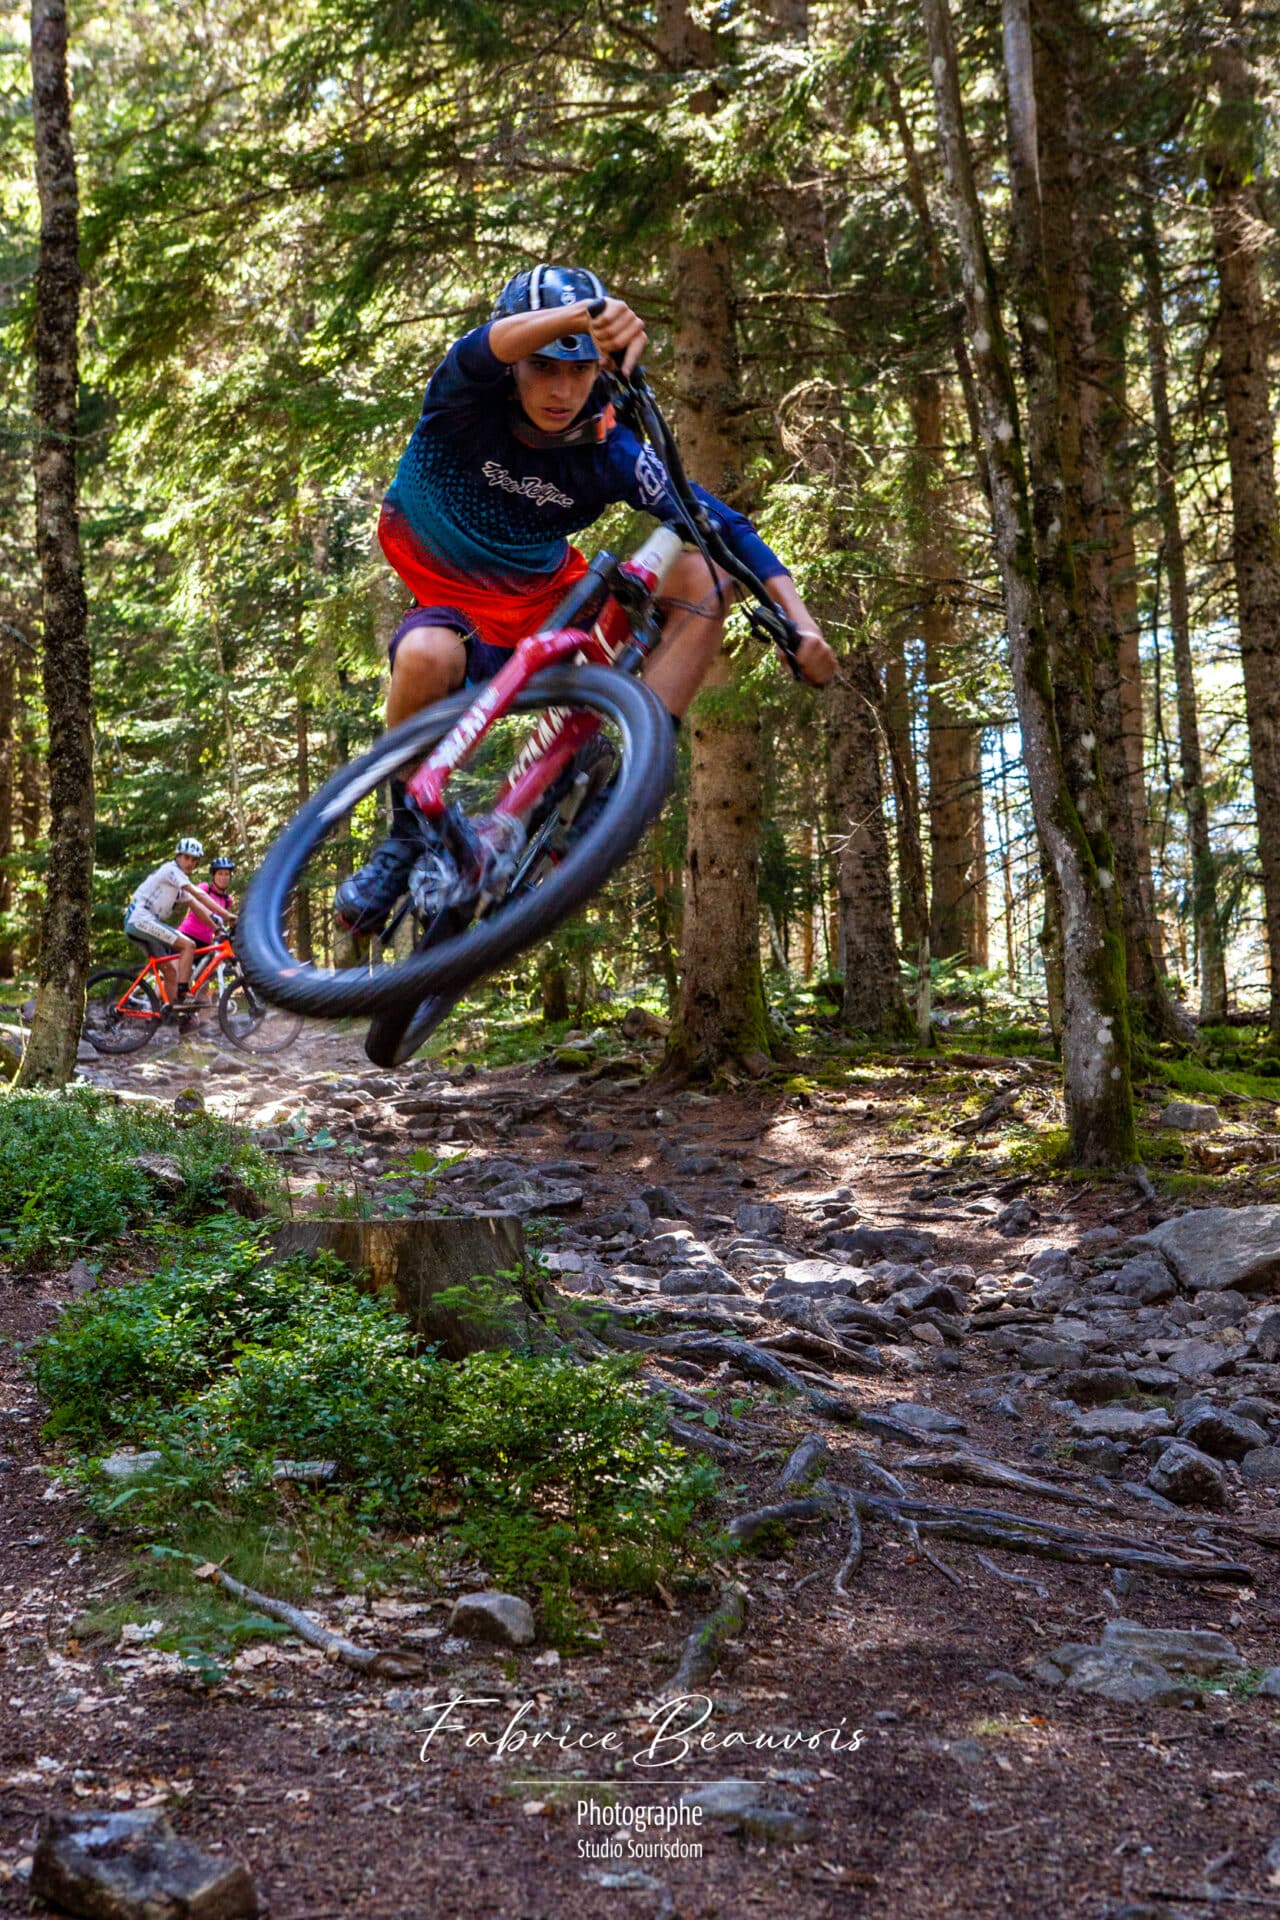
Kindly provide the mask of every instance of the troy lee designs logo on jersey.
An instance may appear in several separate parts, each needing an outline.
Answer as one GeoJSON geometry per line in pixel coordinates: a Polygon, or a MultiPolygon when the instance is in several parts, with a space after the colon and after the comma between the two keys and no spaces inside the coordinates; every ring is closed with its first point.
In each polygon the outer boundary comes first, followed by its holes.
{"type": "Polygon", "coordinates": [[[642,500],[646,506],[653,506],[662,498],[668,483],[668,478],[664,465],[652,450],[646,446],[641,449],[635,464],[635,473],[642,500]]]}
{"type": "Polygon", "coordinates": [[[552,505],[571,508],[576,504],[574,500],[556,487],[553,483],[530,476],[518,480],[496,461],[485,461],[481,470],[489,485],[498,487],[505,491],[527,498],[539,506],[552,505]]]}

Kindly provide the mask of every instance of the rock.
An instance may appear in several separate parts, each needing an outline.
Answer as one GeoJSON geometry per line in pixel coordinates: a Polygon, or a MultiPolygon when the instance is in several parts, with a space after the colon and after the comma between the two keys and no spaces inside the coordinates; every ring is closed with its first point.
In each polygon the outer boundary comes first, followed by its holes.
{"type": "Polygon", "coordinates": [[[1173,1101],[1166,1105],[1159,1115],[1159,1125],[1166,1127],[1189,1131],[1217,1130],[1221,1124],[1221,1117],[1217,1109],[1212,1106],[1186,1101],[1173,1101]]]}
{"type": "Polygon", "coordinates": [[[1065,1677],[1068,1690],[1097,1695],[1116,1703],[1152,1706],[1181,1704],[1188,1698],[1188,1688],[1159,1663],[1141,1655],[1072,1643],[1055,1649],[1047,1662],[1036,1663],[1039,1675],[1053,1683],[1050,1669],[1056,1669],[1065,1677]]]}
{"type": "Polygon", "coordinates": [[[179,1092],[172,1103],[175,1115],[182,1116],[205,1111],[205,1104],[203,1096],[199,1089],[190,1085],[179,1092]]]}
{"type": "Polygon", "coordinates": [[[1154,1491],[1178,1505],[1197,1505],[1220,1508],[1227,1504],[1227,1492],[1221,1469],[1209,1456],[1182,1441],[1175,1441],[1162,1452],[1148,1476],[1148,1483],[1154,1491]]]}
{"type": "Polygon", "coordinates": [[[1231,1369],[1234,1365],[1238,1349],[1233,1350],[1215,1340],[1195,1337],[1175,1343],[1167,1357],[1167,1364],[1185,1380],[1194,1381],[1208,1378],[1231,1369]]]}
{"type": "Polygon", "coordinates": [[[1068,1280],[1071,1275],[1071,1251],[1067,1247],[1051,1246],[1042,1249],[1028,1259],[1026,1265],[1027,1271],[1036,1279],[1050,1281],[1068,1280]]]}
{"type": "Polygon", "coordinates": [[[1132,1379],[1124,1369],[1116,1367],[1083,1368],[1069,1373],[1058,1384],[1058,1391],[1081,1407],[1095,1407],[1134,1397],[1135,1388],[1132,1379]]]}
{"type": "Polygon", "coordinates": [[[1032,1231],[1038,1219],[1038,1212],[1030,1202],[1023,1197],[1010,1202],[998,1212],[993,1221],[994,1228],[1003,1236],[1009,1238],[1022,1237],[1032,1231]]]}
{"type": "Polygon", "coordinates": [[[884,1259],[902,1262],[910,1262],[934,1258],[938,1245],[937,1235],[927,1231],[905,1228],[876,1228],[862,1225],[829,1233],[825,1244],[834,1251],[851,1254],[861,1254],[868,1261],[884,1259]]]}
{"type": "Polygon", "coordinates": [[[63,1277],[74,1296],[80,1297],[93,1291],[97,1285],[97,1278],[86,1262],[78,1257],[71,1265],[63,1277]]]}
{"type": "Polygon", "coordinates": [[[586,1129],[570,1136],[566,1143],[571,1152],[580,1153],[608,1154],[620,1145],[625,1144],[624,1137],[614,1132],[596,1129],[586,1129]]]}
{"type": "Polygon", "coordinates": [[[1029,1369],[1057,1370],[1078,1368],[1086,1356],[1086,1349],[1077,1343],[1036,1336],[1032,1336],[1021,1341],[1017,1350],[1022,1365],[1029,1369]]]}
{"type": "Polygon", "coordinates": [[[1280,1666],[1274,1666],[1264,1672],[1258,1684],[1256,1691],[1259,1696],[1270,1698],[1280,1698],[1280,1666]]]}
{"type": "Polygon", "coordinates": [[[1005,1670],[993,1669],[984,1676],[984,1684],[1005,1690],[1022,1692],[1027,1690],[1027,1682],[1017,1675],[1005,1670]]]}
{"type": "Polygon", "coordinates": [[[279,1131],[272,1129],[258,1129],[250,1132],[249,1138],[261,1151],[275,1153],[286,1152],[286,1144],[283,1136],[279,1131]]]}
{"type": "Polygon", "coordinates": [[[817,1260],[788,1261],[780,1278],[772,1283],[765,1294],[766,1301],[790,1293],[800,1293],[812,1299],[848,1298],[855,1292],[856,1272],[832,1262],[817,1260]]]}
{"type": "Polygon", "coordinates": [[[163,1456],[159,1451],[122,1448],[105,1457],[99,1464],[99,1471],[103,1477],[116,1482],[127,1482],[152,1471],[160,1464],[163,1456]]]}
{"type": "Polygon", "coordinates": [[[1153,1252],[1145,1252],[1125,1262],[1122,1266],[1106,1276],[1108,1290],[1137,1297],[1144,1305],[1176,1296],[1176,1283],[1168,1266],[1161,1256],[1153,1252]]]}
{"type": "Polygon", "coordinates": [[[248,1871],[239,1861],[202,1852],[173,1831],[158,1809],[146,1808],[125,1812],[54,1812],[41,1820],[31,1871],[30,1891],[44,1902],[94,1920],[251,1920],[259,1913],[256,1893],[248,1871]]]}
{"type": "Polygon", "coordinates": [[[1113,1440],[1100,1437],[1073,1442],[1072,1452],[1074,1459],[1095,1471],[1111,1477],[1116,1477],[1124,1470],[1125,1454],[1113,1440]]]}
{"type": "Polygon", "coordinates": [[[1112,1226],[1104,1226],[1086,1230],[1079,1237],[1076,1248],[1079,1252],[1093,1254],[1114,1247],[1120,1243],[1123,1237],[1119,1229],[1112,1226]]]}
{"type": "Polygon", "coordinates": [[[187,1181],[175,1159],[161,1154],[145,1153],[135,1156],[134,1164],[139,1171],[143,1173],[163,1199],[176,1200],[187,1192],[187,1181]]]}
{"type": "Polygon", "coordinates": [[[938,1309],[947,1314],[961,1316],[967,1312],[967,1299],[952,1286],[931,1278],[920,1280],[890,1294],[883,1304],[888,1311],[905,1314],[919,1313],[929,1309],[938,1309]]]}
{"type": "Polygon", "coordinates": [[[495,1187],[489,1198],[503,1210],[522,1218],[532,1214],[551,1213],[557,1214],[574,1211],[583,1204],[585,1189],[573,1183],[534,1175],[495,1187]]]}
{"type": "Polygon", "coordinates": [[[1268,1445],[1246,1454],[1240,1464],[1243,1477],[1250,1485],[1268,1488],[1280,1487],[1280,1446],[1268,1445]]]}
{"type": "Polygon", "coordinates": [[[631,1197],[622,1208],[598,1215],[580,1224],[575,1230],[590,1239],[612,1239],[619,1235],[641,1235],[648,1232],[650,1224],[649,1208],[640,1197],[631,1197]]]}
{"type": "Polygon", "coordinates": [[[705,1818],[724,1823],[732,1829],[746,1832],[760,1838],[788,1841],[801,1841],[813,1838],[817,1833],[816,1823],[790,1806],[768,1804],[765,1784],[747,1780],[721,1779],[690,1789],[680,1796],[680,1807],[701,1810],[705,1818]]]}
{"type": "Polygon", "coordinates": [[[883,1412],[900,1424],[919,1432],[944,1434],[965,1433],[967,1429],[965,1423],[956,1416],[934,1407],[918,1403],[896,1402],[883,1407],[883,1412]]]}
{"type": "Polygon", "coordinates": [[[1254,1331],[1252,1345],[1257,1358],[1265,1363],[1272,1364],[1280,1360],[1280,1313],[1275,1313],[1267,1316],[1254,1331]]]}
{"type": "Polygon", "coordinates": [[[1192,1210],[1160,1225],[1129,1243],[1135,1247],[1150,1246],[1166,1258],[1182,1286],[1191,1291],[1237,1288],[1244,1293],[1271,1291],[1280,1283],[1280,1206],[1254,1206],[1241,1208],[1212,1207],[1192,1210]]]}
{"type": "Polygon", "coordinates": [[[786,1227],[787,1217],[784,1209],[778,1204],[769,1202],[743,1202],[736,1208],[734,1218],[737,1229],[741,1232],[759,1235],[766,1238],[781,1234],[786,1227]]]}
{"type": "Polygon", "coordinates": [[[653,1216],[688,1221],[693,1215],[669,1188],[659,1185],[647,1187],[641,1190],[639,1198],[653,1216]]]}
{"type": "Polygon", "coordinates": [[[1244,1670],[1246,1663],[1226,1636],[1209,1630],[1190,1629],[1149,1628],[1125,1619],[1117,1619],[1104,1625],[1101,1642],[1104,1649],[1143,1656],[1158,1663],[1171,1672],[1207,1676],[1244,1670]]]}
{"type": "Polygon", "coordinates": [[[278,1459],[273,1462],[272,1477],[274,1482],[318,1487],[330,1484],[337,1479],[339,1470],[337,1462],[323,1459],[304,1460],[278,1459]]]}
{"type": "Polygon", "coordinates": [[[556,1048],[553,1055],[553,1062],[557,1069],[563,1072],[585,1072],[595,1063],[595,1048],[581,1045],[570,1046],[566,1045],[556,1048]]]}
{"type": "Polygon", "coordinates": [[[627,1010],[621,1023],[621,1032],[628,1040],[661,1039],[667,1037],[669,1030],[669,1022],[649,1012],[639,1005],[634,1005],[627,1010]]]}
{"type": "Polygon", "coordinates": [[[686,1267],[673,1267],[661,1275],[657,1291],[664,1295],[683,1296],[699,1294],[743,1295],[746,1289],[723,1268],[714,1264],[686,1267]]]}
{"type": "Polygon", "coordinates": [[[511,1646],[531,1645],[536,1637],[534,1615],[527,1602],[515,1596],[492,1591],[483,1591],[461,1597],[454,1605],[449,1619],[449,1633],[460,1636],[479,1638],[511,1646]]]}
{"type": "Polygon", "coordinates": [[[1268,1436],[1261,1427],[1234,1411],[1220,1411],[1212,1407],[1200,1406],[1189,1412],[1184,1412],[1178,1426],[1178,1436],[1202,1452],[1218,1459],[1242,1460],[1249,1451],[1265,1448],[1268,1436]]]}
{"type": "Polygon", "coordinates": [[[257,1220],[267,1218],[271,1211],[263,1198],[247,1183],[242,1174],[227,1163],[217,1167],[215,1175],[222,1203],[231,1211],[248,1220],[257,1220]]]}
{"type": "Polygon", "coordinates": [[[1072,1414],[1070,1422],[1073,1432],[1083,1438],[1104,1438],[1120,1440],[1132,1444],[1153,1435],[1168,1435],[1173,1433],[1173,1423],[1168,1413],[1162,1408],[1147,1410],[1115,1406],[1079,1411],[1072,1414]]]}
{"type": "Polygon", "coordinates": [[[1065,1305],[1075,1297],[1078,1290],[1075,1282],[1068,1274],[1037,1280],[1031,1290],[1031,1303],[1038,1309],[1053,1311],[1065,1305]]]}

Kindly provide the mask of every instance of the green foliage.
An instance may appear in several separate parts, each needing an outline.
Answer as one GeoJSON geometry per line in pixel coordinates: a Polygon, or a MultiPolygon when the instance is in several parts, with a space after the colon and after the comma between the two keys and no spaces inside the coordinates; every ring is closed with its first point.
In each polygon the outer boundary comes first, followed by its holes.
{"type": "Polygon", "coordinates": [[[189,1220],[218,1206],[228,1168],[263,1197],[273,1193],[278,1182],[265,1157],[231,1126],[203,1113],[189,1116],[181,1127],[161,1109],[119,1102],[96,1088],[74,1087],[63,1092],[13,1091],[0,1097],[0,1251],[11,1261],[48,1260],[103,1247],[124,1232],[165,1216],[189,1220]],[[141,1153],[162,1154],[174,1163],[185,1184],[176,1198],[167,1198],[137,1162],[141,1153]]]}
{"type": "Polygon", "coordinates": [[[328,1261],[295,1259],[267,1267],[257,1236],[224,1233],[211,1248],[190,1238],[159,1273],[75,1304],[35,1350],[35,1378],[51,1404],[51,1430],[74,1439],[81,1451],[80,1473],[99,1512],[182,1537],[185,1529],[238,1514],[268,1516],[291,1497],[272,1478],[278,1459],[330,1459],[338,1466],[338,1487],[324,1501],[324,1525],[441,1531],[450,1551],[480,1557],[494,1577],[536,1587],[567,1605],[570,1584],[636,1589],[670,1577],[703,1549],[694,1516],[714,1486],[714,1470],[687,1459],[665,1436],[663,1411],[643,1391],[625,1359],[580,1366],[563,1357],[484,1352],[452,1366],[417,1348],[407,1321],[382,1297],[362,1293],[328,1261]],[[125,1437],[160,1453],[158,1466],[122,1487],[95,1479],[94,1460],[105,1444],[125,1437]]]}

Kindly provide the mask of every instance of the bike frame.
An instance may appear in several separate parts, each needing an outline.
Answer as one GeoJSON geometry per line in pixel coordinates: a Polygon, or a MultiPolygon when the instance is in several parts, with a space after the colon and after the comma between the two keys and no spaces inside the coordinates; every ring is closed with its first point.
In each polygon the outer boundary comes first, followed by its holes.
{"type": "MultiPolygon", "coordinates": [[[[663,525],[652,532],[638,550],[616,569],[616,578],[590,630],[570,625],[548,628],[519,642],[509,662],[478,693],[472,706],[406,784],[410,797],[425,817],[438,819],[445,813],[447,781],[538,672],[577,655],[596,664],[614,665],[629,645],[635,649],[637,663],[646,657],[657,633],[645,615],[684,545],[684,535],[663,525]]],[[[545,714],[506,777],[492,810],[517,817],[528,813],[599,725],[593,716],[562,708],[545,714]]]]}
{"type": "MultiPolygon", "coordinates": [[[[152,1018],[151,1014],[141,1014],[127,1005],[129,997],[142,982],[150,982],[163,1006],[174,1006],[179,1003],[167,990],[164,972],[176,962],[176,954],[171,957],[149,957],[118,1002],[117,1009],[121,1014],[137,1018],[152,1018]]],[[[197,948],[195,958],[206,953],[209,957],[198,972],[194,971],[188,990],[189,998],[194,999],[222,967],[235,961],[234,950],[229,940],[223,939],[210,945],[197,948]]]]}

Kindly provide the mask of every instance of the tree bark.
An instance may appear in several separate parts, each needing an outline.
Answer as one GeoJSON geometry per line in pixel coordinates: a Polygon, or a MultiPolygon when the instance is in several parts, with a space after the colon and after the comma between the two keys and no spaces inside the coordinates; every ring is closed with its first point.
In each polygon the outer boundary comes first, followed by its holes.
{"type": "Polygon", "coordinates": [[[920,622],[928,693],[928,750],[931,895],[929,918],[931,954],[940,959],[959,955],[971,966],[986,966],[985,855],[981,774],[981,729],[964,720],[946,686],[958,666],[953,596],[960,566],[947,534],[944,502],[939,486],[942,448],[942,385],[936,374],[924,373],[913,382],[910,397],[913,437],[912,475],[915,565],[921,592],[920,622]]]}
{"type": "Polygon", "coordinates": [[[1280,535],[1267,359],[1269,322],[1259,265],[1259,234],[1265,232],[1254,185],[1252,149],[1259,109],[1241,35],[1239,0],[1224,0],[1228,31],[1212,52],[1210,67],[1220,103],[1206,141],[1205,168],[1210,193],[1214,251],[1219,287],[1217,330],[1232,493],[1234,558],[1242,661],[1270,973],[1270,1027],[1280,1036],[1280,535]]]}
{"type": "Polygon", "coordinates": [[[19,960],[24,971],[32,972],[37,965],[39,946],[40,893],[33,879],[37,866],[41,836],[43,805],[42,761],[39,750],[37,720],[37,678],[34,663],[24,650],[17,667],[18,734],[18,817],[21,837],[23,880],[20,890],[18,913],[22,932],[19,943],[19,960]]]}
{"type": "MultiPolygon", "coordinates": [[[[1113,892],[1123,932],[1130,1003],[1150,1031],[1164,1037],[1186,1038],[1190,1024],[1173,1006],[1166,989],[1154,918],[1154,890],[1141,852],[1146,839],[1144,795],[1139,829],[1133,801],[1133,772],[1126,745],[1124,650],[1112,588],[1102,417],[1104,382],[1094,275],[1104,253],[1090,216],[1092,186],[1086,175],[1082,97],[1089,80],[1088,28],[1071,0],[1006,0],[1005,13],[1031,19],[1038,109],[1039,225],[1044,276],[1044,315],[1050,327],[1043,351],[1027,355],[1040,396],[1029,404],[1028,423],[1045,450],[1032,463],[1044,468],[1050,445],[1050,387],[1056,385],[1056,445],[1052,449],[1061,531],[1046,548],[1042,560],[1058,576],[1064,625],[1082,665],[1081,689],[1092,710],[1115,881],[1113,892]],[[1043,431],[1032,425],[1043,408],[1043,431]]],[[[1034,199],[1016,195],[1025,256],[1034,252],[1034,199]]],[[[1011,68],[1010,87],[1022,80],[1011,68]]]]}
{"type": "MultiPolygon", "coordinates": [[[[1003,579],[1012,676],[1037,830],[1048,861],[1063,919],[1064,993],[1064,1084],[1071,1157],[1077,1166],[1129,1164],[1135,1153],[1123,940],[1114,906],[1114,869],[1100,793],[1094,729],[1078,645],[1051,652],[1013,374],[965,132],[953,35],[946,0],[921,0],[943,152],[961,256],[966,306],[990,477],[993,532],[1003,579]]],[[[1038,169],[1034,151],[1012,139],[1015,201],[1021,202],[1021,261],[1015,298],[1028,300],[1028,321],[1046,323],[1029,240],[1038,240],[1038,169]]],[[[1060,502],[1061,475],[1052,465],[1037,478],[1037,517],[1060,502]]],[[[1018,98],[1018,114],[1034,109],[1034,99],[1018,98]]]]}
{"type": "Polygon", "coordinates": [[[41,581],[43,683],[49,730],[50,839],[35,1012],[18,1081],[25,1086],[61,1087],[72,1076],[81,1029],[89,954],[94,847],[94,806],[91,673],[78,518],[76,433],[80,272],[78,257],[78,198],[67,73],[66,0],[32,0],[31,21],[34,131],[41,228],[36,284],[35,473],[37,544],[41,581]]]}
{"type": "Polygon", "coordinates": [[[1200,977],[1200,1020],[1221,1022],[1227,1012],[1227,988],[1224,947],[1217,903],[1216,871],[1210,835],[1192,651],[1186,558],[1176,478],[1177,458],[1168,385],[1168,357],[1160,247],[1150,198],[1154,190],[1148,180],[1141,229],[1150,389],[1155,437],[1156,495],[1169,597],[1169,621],[1172,638],[1177,696],[1180,765],[1192,869],[1193,918],[1200,977]]]}
{"type": "MultiPolygon", "coordinates": [[[[760,956],[758,881],[762,792],[759,709],[742,664],[722,654],[689,716],[691,760],[681,954],[681,995],[669,1045],[669,1058],[690,1071],[706,1074],[730,1058],[755,1065],[770,1051],[770,1033],[760,956]]],[[[731,500],[741,485],[741,454],[736,427],[742,416],[730,248],[724,237],[694,238],[689,225],[702,195],[687,176],[670,259],[670,282],[679,289],[673,328],[673,370],[681,443],[690,472],[712,491],[731,500]]],[[[661,0],[659,40],[673,70],[712,69],[719,57],[713,36],[695,24],[686,0],[661,0]]],[[[694,112],[710,110],[710,93],[694,100],[694,112]]]]}
{"type": "MultiPolygon", "coordinates": [[[[299,690],[295,697],[295,725],[297,804],[300,809],[307,802],[311,795],[309,742],[310,706],[306,698],[299,690]]],[[[296,890],[292,901],[295,918],[295,951],[300,960],[309,961],[313,958],[313,936],[310,889],[304,885],[296,890]]]]}
{"type": "Polygon", "coordinates": [[[4,633],[0,624],[0,918],[0,978],[11,979],[14,971],[14,947],[8,927],[13,901],[12,857],[14,844],[17,756],[15,733],[15,703],[16,671],[14,639],[4,633]]]}
{"type": "Polygon", "coordinates": [[[844,660],[826,696],[830,799],[837,851],[836,868],[839,905],[839,944],[844,982],[842,1013],[844,1024],[853,1030],[899,1037],[909,1036],[912,1024],[905,1002],[894,934],[894,914],[880,768],[878,710],[880,696],[874,665],[866,649],[859,647],[844,660]]]}

